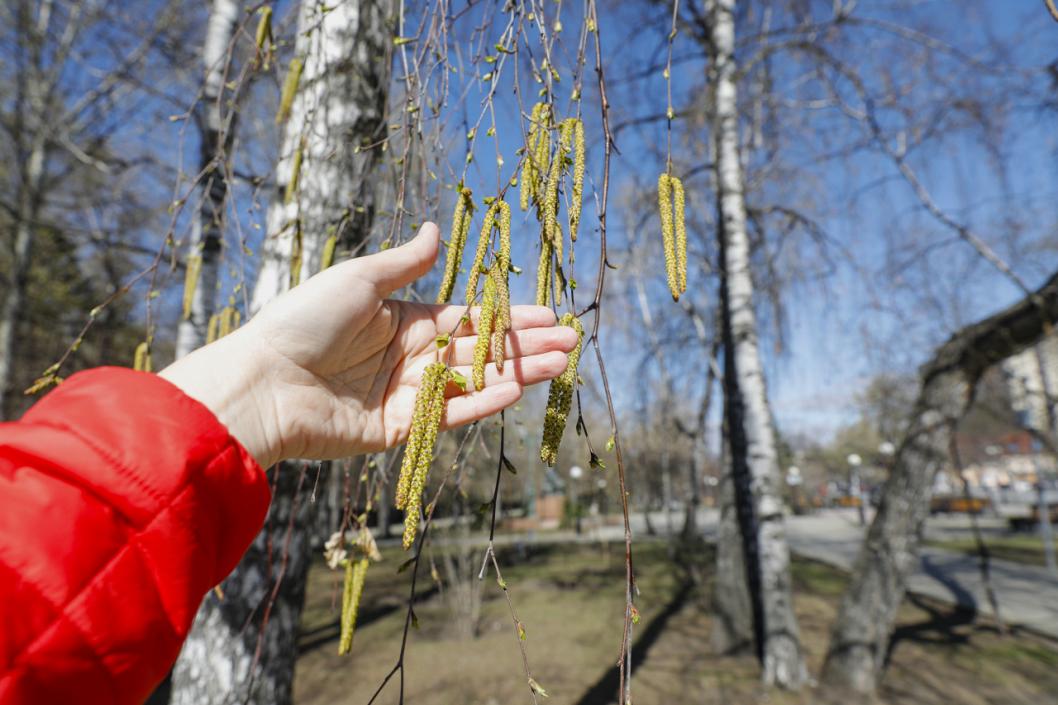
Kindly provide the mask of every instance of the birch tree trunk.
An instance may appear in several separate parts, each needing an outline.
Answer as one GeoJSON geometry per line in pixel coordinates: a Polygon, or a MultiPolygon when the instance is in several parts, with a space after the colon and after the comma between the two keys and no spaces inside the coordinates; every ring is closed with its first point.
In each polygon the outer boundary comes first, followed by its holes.
{"type": "Polygon", "coordinates": [[[872,694],[884,667],[896,613],[904,597],[908,574],[916,565],[922,525],[928,513],[934,473],[946,461],[952,430],[971,404],[976,384],[987,368],[1035,343],[1058,318],[1058,273],[1041,288],[1008,309],[956,333],[922,370],[920,391],[906,435],[900,443],[889,477],[883,488],[879,509],[868,531],[854,574],[841,604],[824,665],[823,682],[828,686],[872,694]]]}
{"type": "Polygon", "coordinates": [[[15,105],[15,148],[18,156],[14,222],[9,248],[10,272],[6,282],[7,291],[0,309],[0,417],[6,418],[14,375],[15,340],[26,303],[26,291],[33,253],[33,231],[39,219],[43,198],[41,191],[44,176],[47,120],[47,96],[54,87],[46,77],[43,64],[46,38],[51,16],[50,2],[40,5],[35,22],[31,15],[29,3],[21,3],[14,12],[17,17],[18,31],[25,49],[26,64],[18,74],[17,94],[13,97],[15,105]]]}
{"type": "MultiPolygon", "coordinates": [[[[375,150],[357,150],[360,144],[377,140],[383,131],[389,82],[394,10],[392,0],[322,4],[319,0],[302,0],[295,54],[304,64],[298,90],[284,128],[277,174],[278,192],[269,208],[266,240],[252,304],[253,313],[291,286],[291,268],[300,260],[298,279],[303,280],[319,268],[322,244],[331,233],[338,235],[344,251],[355,250],[368,236],[374,212],[370,175],[376,162],[375,150]],[[291,176],[300,151],[301,166],[296,189],[291,176]]],[[[309,560],[309,531],[316,525],[307,492],[315,481],[314,471],[287,463],[274,470],[278,477],[266,526],[233,574],[223,583],[224,599],[208,595],[174,671],[174,702],[178,705],[285,705],[291,702],[298,630],[309,560]]]]}
{"type": "Polygon", "coordinates": [[[775,440],[758,343],[743,186],[743,176],[739,153],[739,136],[735,54],[735,0],[711,0],[711,34],[715,81],[715,125],[717,188],[722,276],[725,410],[728,424],[731,464],[737,511],[744,550],[747,582],[753,606],[755,639],[762,663],[764,682],[794,689],[807,679],[792,602],[789,561],[781,495],[781,484],[775,440]]]}
{"type": "Polygon", "coordinates": [[[203,180],[204,194],[194,226],[189,258],[200,257],[200,271],[193,295],[189,318],[180,322],[177,336],[176,357],[181,358],[205,343],[209,319],[215,314],[223,234],[224,213],[228,190],[227,185],[226,149],[231,143],[231,123],[226,127],[222,107],[227,61],[239,18],[242,0],[213,0],[207,26],[207,34],[203,49],[205,76],[199,112],[200,140],[200,170],[203,180]]]}

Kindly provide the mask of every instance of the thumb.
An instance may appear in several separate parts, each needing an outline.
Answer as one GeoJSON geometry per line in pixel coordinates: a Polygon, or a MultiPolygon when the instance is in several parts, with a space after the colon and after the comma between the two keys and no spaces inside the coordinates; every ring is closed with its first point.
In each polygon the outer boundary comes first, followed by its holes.
{"type": "Polygon", "coordinates": [[[414,239],[398,247],[355,260],[363,273],[363,277],[374,285],[381,298],[385,298],[393,292],[413,282],[427,273],[433,265],[438,255],[440,231],[437,225],[431,222],[425,222],[414,239]]]}

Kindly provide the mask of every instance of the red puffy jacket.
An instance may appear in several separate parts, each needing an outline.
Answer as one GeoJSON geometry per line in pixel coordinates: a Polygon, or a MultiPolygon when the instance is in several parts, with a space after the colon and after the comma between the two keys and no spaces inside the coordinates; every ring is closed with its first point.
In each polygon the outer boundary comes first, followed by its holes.
{"type": "Polygon", "coordinates": [[[209,410],[157,376],[117,368],[103,368],[74,375],[27,412],[20,422],[0,424],[0,705],[67,703],[142,703],[175,660],[203,595],[233,569],[263,523],[270,498],[265,473],[209,410]]]}

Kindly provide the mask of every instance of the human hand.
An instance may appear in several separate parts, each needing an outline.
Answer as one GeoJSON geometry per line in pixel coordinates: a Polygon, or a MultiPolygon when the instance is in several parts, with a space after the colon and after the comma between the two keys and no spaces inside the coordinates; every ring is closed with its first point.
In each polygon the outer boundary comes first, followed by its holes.
{"type": "MultiPolygon", "coordinates": [[[[385,298],[428,272],[438,255],[439,233],[437,226],[427,222],[414,240],[400,247],[335,265],[275,299],[240,329],[174,363],[159,374],[211,409],[264,468],[284,458],[327,459],[381,450],[407,440],[416,393],[423,370],[431,361],[446,359],[435,343],[437,336],[452,333],[449,365],[469,379],[479,309],[471,310],[472,325],[459,325],[466,308],[461,305],[433,305],[399,301],[385,298]]],[[[512,330],[507,337],[507,361],[501,374],[490,361],[483,391],[467,393],[450,384],[443,428],[460,426],[496,413],[518,401],[525,386],[552,379],[566,368],[566,355],[578,342],[572,328],[556,326],[553,311],[541,306],[512,306],[512,330]]]]}

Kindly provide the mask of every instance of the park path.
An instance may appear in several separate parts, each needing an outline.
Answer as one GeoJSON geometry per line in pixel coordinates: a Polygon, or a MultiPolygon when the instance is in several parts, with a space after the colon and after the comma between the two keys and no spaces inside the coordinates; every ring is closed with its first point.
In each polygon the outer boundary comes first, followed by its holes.
{"type": "MultiPolygon", "coordinates": [[[[992,559],[990,563],[992,584],[995,591],[1002,619],[1008,624],[1021,626],[1058,640],[1058,581],[1051,577],[1045,569],[1008,561],[992,559]]],[[[976,609],[979,613],[994,617],[986,595],[976,557],[923,545],[920,551],[920,566],[909,581],[908,589],[912,592],[949,603],[976,609]]],[[[863,533],[853,512],[825,511],[811,516],[788,516],[787,527],[791,550],[799,555],[826,563],[845,570],[851,570],[857,558],[863,533]]]]}

